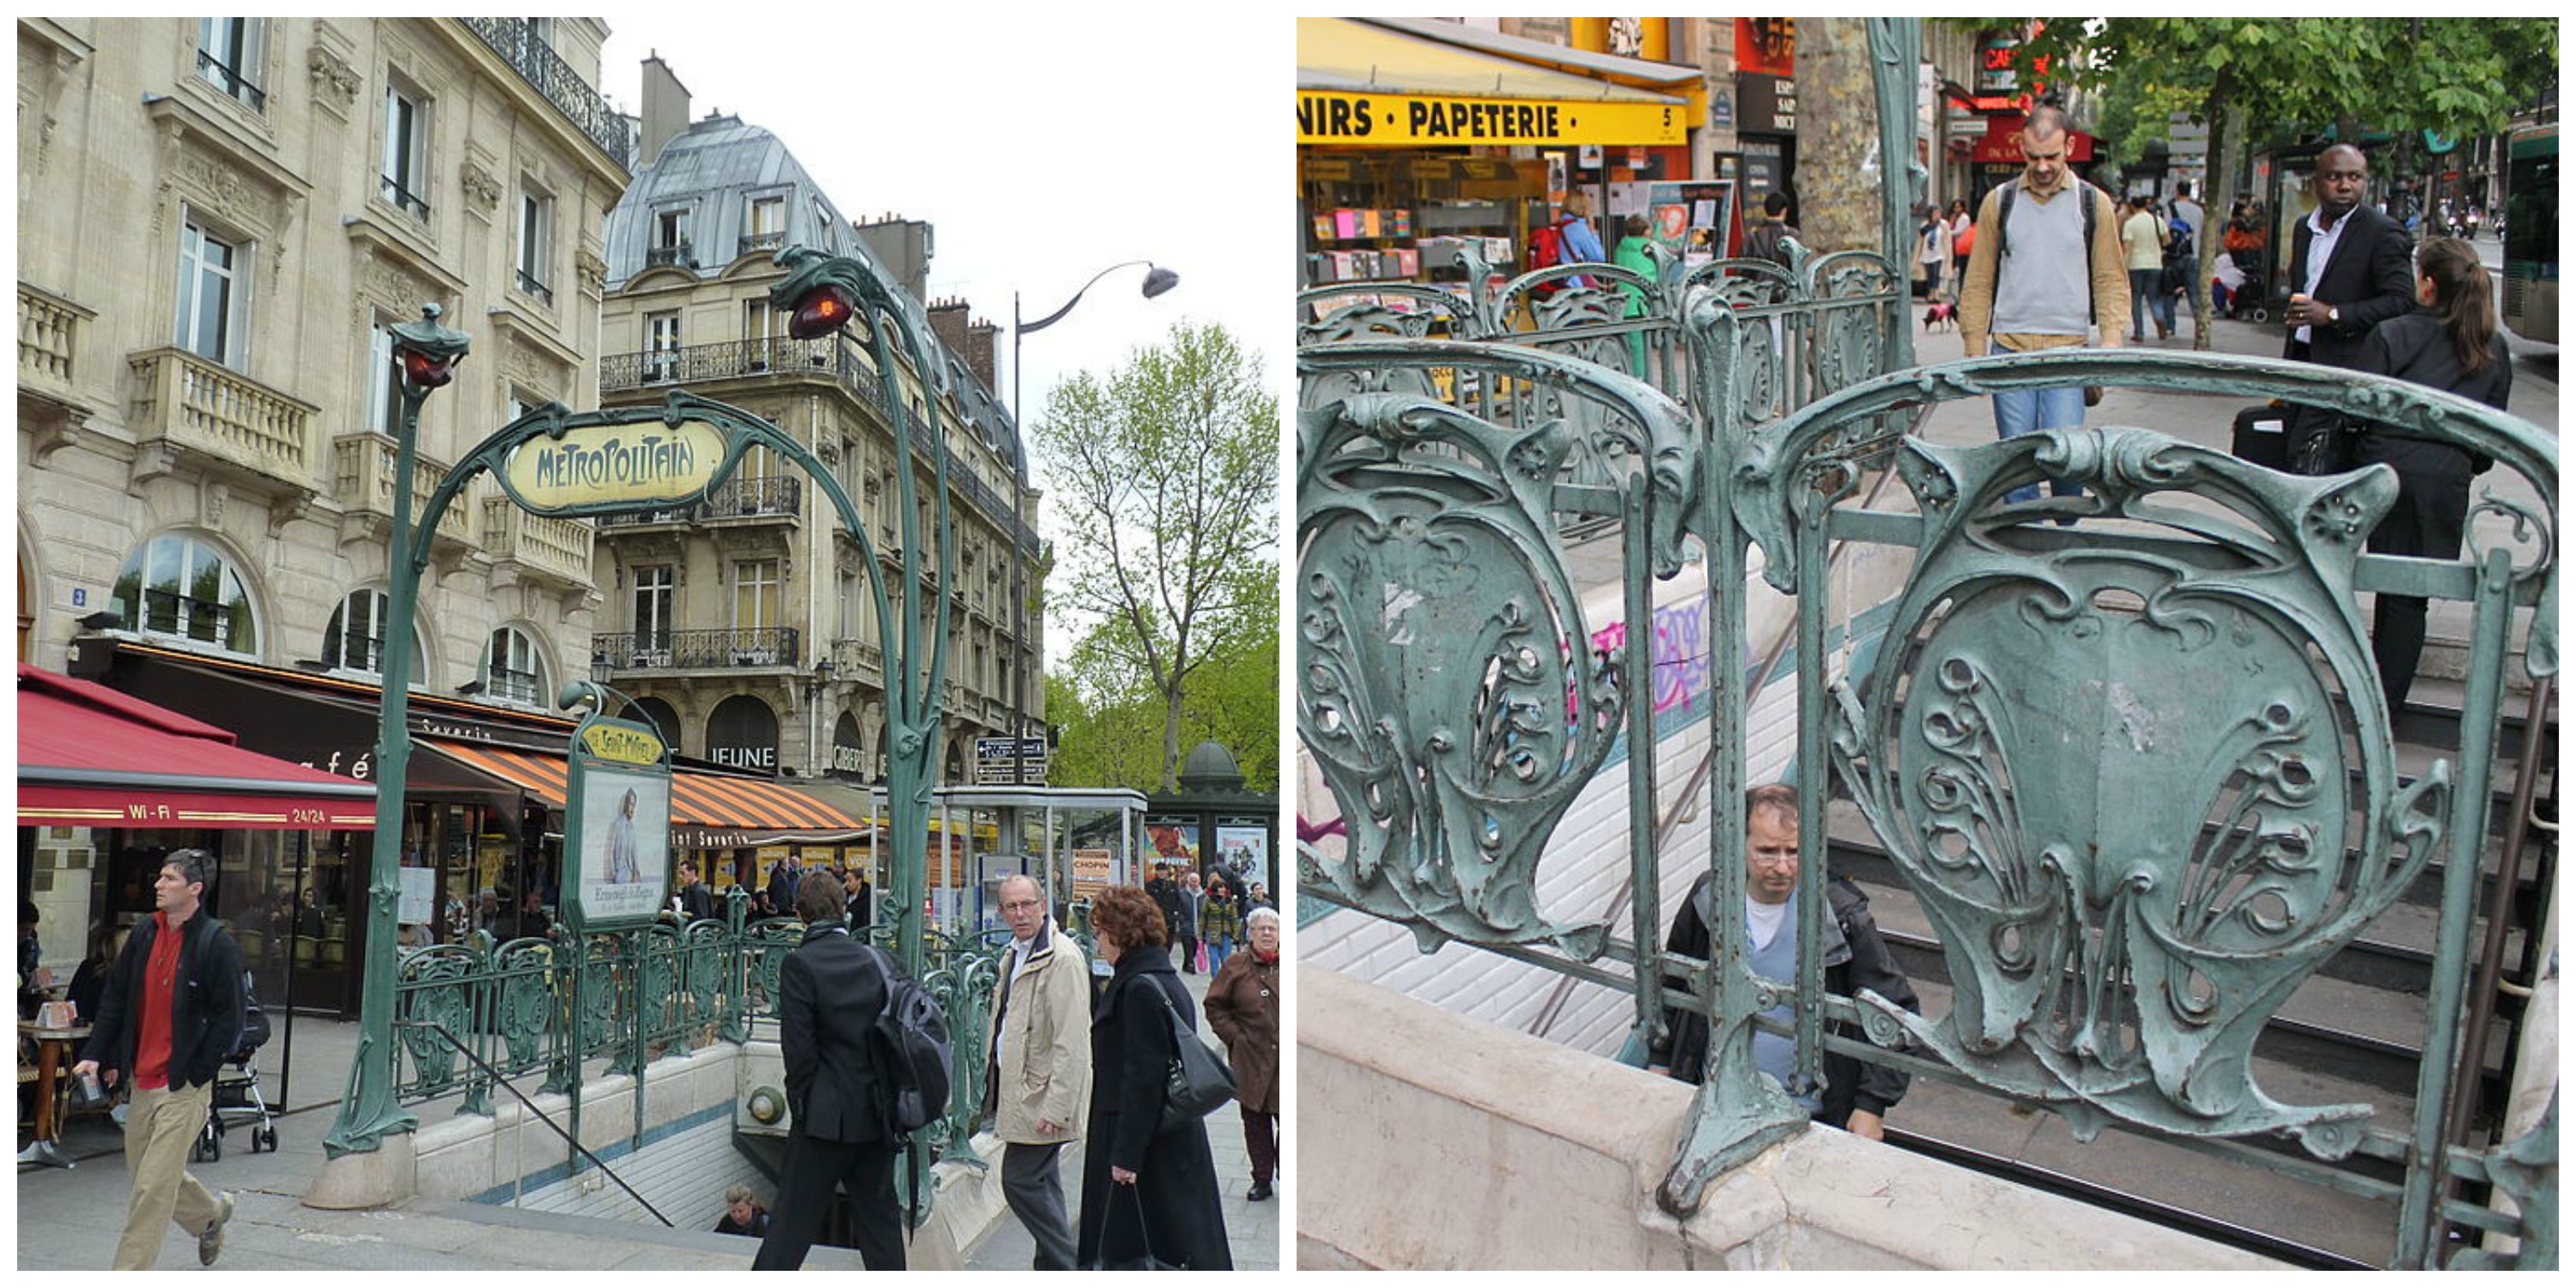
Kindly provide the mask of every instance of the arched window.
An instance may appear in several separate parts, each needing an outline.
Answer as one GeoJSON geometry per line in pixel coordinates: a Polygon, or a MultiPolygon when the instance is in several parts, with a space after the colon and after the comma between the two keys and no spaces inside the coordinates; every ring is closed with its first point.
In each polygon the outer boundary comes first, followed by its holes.
{"type": "Polygon", "coordinates": [[[489,695],[497,699],[542,706],[550,694],[542,653],[533,637],[518,628],[506,626],[495,631],[490,638],[486,684],[489,695]]]}
{"type": "Polygon", "coordinates": [[[160,635],[214,644],[236,654],[255,655],[259,644],[247,588],[231,564],[215,548],[187,535],[167,534],[154,538],[122,567],[113,586],[111,604],[128,628],[150,635],[160,635]]]}
{"type": "MultiPolygon", "coordinates": [[[[377,674],[381,673],[384,636],[388,627],[389,599],[383,590],[363,589],[352,592],[334,612],[323,637],[320,659],[327,667],[377,674]]],[[[417,636],[409,642],[410,682],[416,686],[424,681],[424,658],[417,636]]]]}

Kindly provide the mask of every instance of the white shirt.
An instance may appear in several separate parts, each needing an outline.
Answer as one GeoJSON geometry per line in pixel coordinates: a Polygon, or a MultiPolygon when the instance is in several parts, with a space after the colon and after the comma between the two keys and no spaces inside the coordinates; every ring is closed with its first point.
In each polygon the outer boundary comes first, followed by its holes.
{"type": "MultiPolygon", "coordinates": [[[[2301,291],[2312,299],[2325,267],[2330,260],[2342,232],[2354,221],[2354,212],[2348,212],[2330,228],[2318,223],[2321,208],[2310,213],[2306,223],[2314,235],[2309,249],[2306,276],[2301,291]]],[[[2304,325],[2296,329],[2295,338],[2302,343],[2312,343],[2312,327],[2304,325]]]]}
{"type": "Polygon", "coordinates": [[[1748,895],[1744,898],[1750,932],[1750,945],[1757,950],[1768,947],[1777,937],[1793,904],[1788,900],[1773,904],[1762,903],[1748,895]]]}

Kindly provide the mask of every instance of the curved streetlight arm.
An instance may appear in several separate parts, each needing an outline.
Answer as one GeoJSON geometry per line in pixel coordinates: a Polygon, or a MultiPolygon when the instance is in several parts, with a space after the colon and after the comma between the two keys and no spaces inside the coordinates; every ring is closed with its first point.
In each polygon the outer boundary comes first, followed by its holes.
{"type": "Polygon", "coordinates": [[[1066,304],[1043,318],[1033,321],[1024,321],[1020,318],[1016,293],[1014,303],[1014,337],[1021,333],[1043,329],[1064,318],[1079,302],[1085,292],[1109,273],[1118,269],[1139,264],[1147,265],[1149,270],[1144,289],[1147,297],[1159,295],[1177,281],[1177,274],[1153,265],[1152,260],[1136,259],[1107,266],[1082,286],[1066,304]]]}

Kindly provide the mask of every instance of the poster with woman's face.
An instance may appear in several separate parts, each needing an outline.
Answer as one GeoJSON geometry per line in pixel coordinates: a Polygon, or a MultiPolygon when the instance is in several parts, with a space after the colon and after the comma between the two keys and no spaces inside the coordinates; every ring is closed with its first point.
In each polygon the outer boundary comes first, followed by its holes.
{"type": "Polygon", "coordinates": [[[628,773],[593,766],[587,772],[584,786],[581,864],[581,912],[587,921],[609,921],[653,916],[665,899],[669,861],[669,780],[664,776],[628,773]]]}

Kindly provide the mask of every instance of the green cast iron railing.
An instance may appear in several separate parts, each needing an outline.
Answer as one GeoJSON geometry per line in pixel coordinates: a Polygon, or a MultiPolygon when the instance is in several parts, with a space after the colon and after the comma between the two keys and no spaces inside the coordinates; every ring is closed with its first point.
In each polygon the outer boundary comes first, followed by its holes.
{"type": "Polygon", "coordinates": [[[1878,371],[1902,278],[1873,256],[1827,256],[1791,274],[1733,264],[1698,274],[1664,316],[1572,310],[1522,332],[1496,327],[1510,292],[1447,316],[1453,339],[1407,338],[1429,315],[1335,313],[1299,352],[1300,732],[1348,827],[1341,850],[1300,847],[1301,893],[1409,926],[1425,949],[1462,941],[1630,995],[1639,1038],[1658,1036],[1667,1004],[1709,1015],[1712,1060],[1658,1201],[1688,1212],[1712,1177],[1804,1127],[1804,1114],[1749,1059],[1757,1014],[1790,1000],[1803,1078],[1830,1048],[2059,1113],[2082,1138],[2113,1124],[2395,1207],[2397,1266],[2555,1263],[2555,1104],[2529,1134],[2480,1150],[2444,1139],[2493,771],[2503,672],[2517,650],[2536,677],[2555,673],[2555,440],[2518,417],[2394,380],[2265,359],[2078,349],[1878,371]],[[1798,767],[1855,801],[1938,931],[1956,993],[1949,1015],[1930,1019],[1822,988],[1823,791],[1804,793],[1799,978],[1757,980],[1735,935],[1705,964],[1659,953],[1666,858],[1712,872],[1720,908],[1742,901],[1747,691],[1740,671],[1710,665],[1706,854],[1658,853],[1655,756],[1628,755],[1629,914],[1625,921],[1556,921],[1535,882],[1551,833],[1617,748],[1654,744],[1648,649],[1595,646],[1584,583],[1616,580],[1630,624],[1653,617],[1653,583],[1686,575],[1706,579],[1708,657],[1747,658],[1746,598],[1755,572],[1794,604],[1798,767]],[[2465,558],[2370,556],[2362,543],[2397,491],[2384,468],[2325,478],[2288,477],[2146,429],[2086,427],[1955,449],[1915,433],[1932,406],[2007,390],[2081,384],[2289,398],[2496,460],[2465,558]],[[2443,902],[2413,1127],[2379,1127],[2365,1105],[2282,1105],[2253,1080],[2252,1041],[2291,989],[2379,916],[2439,856],[2443,902]],[[2461,754],[2411,779],[2399,775],[2359,596],[2391,592],[2468,602],[2474,626],[2461,754]],[[1836,543],[1885,549],[1907,562],[1873,666],[1832,673],[1826,553],[1836,543]],[[2521,1252],[2448,1251],[2444,1225],[2519,1237],[2521,1252]],[[2088,495],[2011,504],[2009,490],[2047,476],[2084,483],[2088,495]],[[2524,1215],[2445,1198],[2454,1178],[2486,1185],[2524,1215]],[[1839,259],[1869,306],[1839,304],[1817,270],[1839,259]],[[2518,651],[2516,609],[2535,610],[2518,651]]]}

